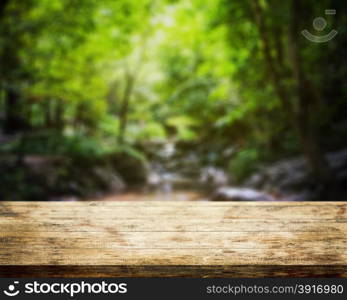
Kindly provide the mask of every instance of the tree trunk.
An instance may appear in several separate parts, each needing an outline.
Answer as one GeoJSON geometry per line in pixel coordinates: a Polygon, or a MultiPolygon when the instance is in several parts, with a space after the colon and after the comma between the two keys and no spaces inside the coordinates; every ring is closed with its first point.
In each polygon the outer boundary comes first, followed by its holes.
{"type": "Polygon", "coordinates": [[[53,123],[52,117],[51,100],[52,99],[44,99],[43,107],[44,111],[44,128],[51,128],[53,123]]]}
{"type": "Polygon", "coordinates": [[[19,107],[20,97],[19,93],[18,93],[12,89],[5,89],[5,99],[4,103],[5,111],[4,132],[7,133],[12,134],[24,129],[27,127],[21,115],[20,109],[19,107]]]}
{"type": "Polygon", "coordinates": [[[326,183],[331,181],[331,173],[329,165],[324,155],[319,146],[313,131],[311,121],[311,110],[310,110],[312,102],[317,102],[313,99],[314,95],[310,91],[310,84],[303,74],[298,40],[300,29],[301,18],[300,14],[301,10],[301,0],[292,0],[292,19],[289,37],[291,57],[293,70],[293,76],[296,82],[295,87],[297,98],[297,117],[296,115],[297,128],[301,143],[303,146],[303,151],[314,174],[321,183],[326,183]]]}
{"type": "Polygon", "coordinates": [[[263,15],[262,9],[258,0],[254,0],[253,3],[255,16],[259,31],[260,36],[263,43],[263,49],[265,61],[268,69],[270,78],[272,82],[276,92],[284,107],[285,110],[289,111],[290,114],[293,114],[291,102],[285,89],[283,85],[282,86],[281,74],[271,54],[271,45],[266,25],[264,20],[263,15]]]}
{"type": "Polygon", "coordinates": [[[61,131],[63,131],[64,127],[64,105],[63,100],[59,99],[57,99],[54,113],[54,125],[56,129],[60,132],[61,131]]]}
{"type": "Polygon", "coordinates": [[[127,74],[126,79],[126,84],[121,104],[119,115],[120,124],[118,140],[119,144],[124,142],[124,138],[127,125],[128,117],[129,104],[130,102],[133,90],[135,81],[135,77],[131,74],[127,74]]]}
{"type": "Polygon", "coordinates": [[[282,73],[279,69],[280,65],[276,65],[275,60],[271,53],[271,46],[268,30],[266,26],[259,0],[253,0],[254,11],[261,39],[262,39],[265,62],[269,71],[269,75],[278,96],[281,101],[283,110],[288,112],[293,128],[297,132],[304,154],[313,173],[320,183],[326,183],[330,175],[330,168],[323,154],[320,149],[311,129],[309,110],[309,99],[301,67],[300,56],[298,48],[299,24],[299,12],[300,0],[293,0],[293,5],[292,10],[293,18],[290,33],[291,48],[293,67],[293,74],[296,82],[295,86],[297,97],[297,103],[289,98],[289,94],[286,90],[283,84],[284,79],[282,73]]]}
{"type": "Polygon", "coordinates": [[[7,6],[10,1],[8,0],[4,0],[0,1],[0,19],[3,17],[5,10],[7,6]]]}

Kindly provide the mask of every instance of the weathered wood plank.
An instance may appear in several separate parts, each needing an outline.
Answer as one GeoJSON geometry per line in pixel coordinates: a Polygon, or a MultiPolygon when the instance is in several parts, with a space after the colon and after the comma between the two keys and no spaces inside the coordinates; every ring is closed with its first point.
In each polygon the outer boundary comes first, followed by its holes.
{"type": "Polygon", "coordinates": [[[118,231],[127,232],[175,232],[179,231],[200,232],[246,232],[250,233],[265,232],[317,232],[321,233],[340,232],[347,232],[347,222],[327,221],[318,222],[318,220],[308,221],[296,221],[295,223],[289,220],[284,221],[276,220],[232,220],[227,222],[219,219],[209,218],[200,221],[194,219],[186,220],[182,220],[182,223],[178,224],[176,219],[166,219],[164,224],[158,219],[139,220],[133,219],[125,221],[123,220],[115,220],[103,221],[102,224],[94,220],[78,223],[72,220],[64,220],[60,221],[54,220],[49,220],[44,223],[27,221],[17,224],[15,220],[0,225],[0,237],[6,237],[12,232],[16,232],[17,235],[26,235],[31,232],[31,228],[34,227],[36,231],[43,233],[47,232],[54,234],[59,232],[80,234],[80,232],[98,235],[108,229],[117,228],[118,231]]]}
{"type": "Polygon", "coordinates": [[[299,249],[316,247],[320,249],[330,248],[335,249],[347,250],[347,238],[342,238],[339,232],[326,233],[323,235],[319,232],[308,232],[300,234],[289,232],[254,232],[251,239],[243,232],[144,232],[140,234],[137,232],[122,232],[113,230],[105,233],[97,232],[88,233],[81,235],[81,232],[69,232],[68,234],[64,232],[41,232],[35,236],[28,236],[27,232],[23,233],[7,233],[7,237],[0,237],[0,247],[3,249],[9,249],[17,250],[19,244],[22,244],[31,249],[40,250],[44,247],[47,249],[60,245],[67,249],[146,249],[185,249],[189,248],[200,249],[255,249],[277,249],[281,247],[299,249]]]}
{"type": "Polygon", "coordinates": [[[337,265],[325,266],[313,266],[297,265],[293,266],[259,265],[216,265],[212,266],[164,265],[129,266],[115,265],[99,266],[91,265],[77,266],[67,265],[63,266],[55,265],[36,265],[28,266],[24,265],[0,266],[0,274],[4,277],[12,277],[16,278],[21,277],[68,277],[72,278],[81,277],[173,277],[185,277],[194,278],[198,277],[211,278],[215,278],[238,277],[242,278],[273,277],[320,277],[324,278],[331,277],[346,277],[346,267],[337,265]]]}
{"type": "Polygon", "coordinates": [[[338,249],[319,249],[314,251],[311,249],[236,249],[229,250],[221,249],[195,249],[191,248],[173,249],[169,248],[163,249],[144,248],[140,249],[78,249],[64,248],[58,245],[53,248],[41,248],[41,250],[27,248],[19,251],[8,251],[12,254],[0,254],[0,260],[2,265],[12,265],[16,264],[27,265],[186,265],[189,261],[189,265],[240,265],[240,264],[253,265],[339,265],[347,259],[346,253],[338,253],[342,251],[338,249]]]}
{"type": "Polygon", "coordinates": [[[347,276],[347,202],[231,202],[227,203],[197,202],[166,202],[0,202],[0,274],[8,275],[9,270],[21,270],[20,266],[26,266],[24,274],[39,276],[43,274],[71,276],[78,274],[85,276],[145,276],[215,276],[297,276],[347,276]]]}

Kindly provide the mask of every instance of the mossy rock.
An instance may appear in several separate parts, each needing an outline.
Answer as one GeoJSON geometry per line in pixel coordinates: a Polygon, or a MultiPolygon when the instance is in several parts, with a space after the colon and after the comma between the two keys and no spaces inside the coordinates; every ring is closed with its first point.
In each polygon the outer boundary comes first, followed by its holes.
{"type": "Polygon", "coordinates": [[[129,150],[120,151],[108,156],[113,168],[117,171],[125,182],[129,185],[140,185],[146,183],[147,179],[148,169],[148,165],[146,160],[144,156],[135,151],[129,150]]]}

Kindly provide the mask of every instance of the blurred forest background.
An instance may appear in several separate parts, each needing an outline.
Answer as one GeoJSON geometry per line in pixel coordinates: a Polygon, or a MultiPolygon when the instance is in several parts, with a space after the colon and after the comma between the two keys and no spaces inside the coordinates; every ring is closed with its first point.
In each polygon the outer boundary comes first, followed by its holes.
{"type": "Polygon", "coordinates": [[[242,1],[222,0],[2,0],[0,4],[0,200],[65,200],[88,199],[120,200],[155,199],[192,200],[199,199],[226,200],[347,200],[347,194],[347,34],[347,2],[334,0],[246,0],[242,1]],[[305,28],[318,37],[337,29],[338,35],[327,43],[313,43],[300,34],[305,28]],[[328,22],[324,32],[313,28],[312,21],[317,17],[322,17],[328,22]],[[325,15],[325,9],[336,9],[336,15],[325,15]]]}

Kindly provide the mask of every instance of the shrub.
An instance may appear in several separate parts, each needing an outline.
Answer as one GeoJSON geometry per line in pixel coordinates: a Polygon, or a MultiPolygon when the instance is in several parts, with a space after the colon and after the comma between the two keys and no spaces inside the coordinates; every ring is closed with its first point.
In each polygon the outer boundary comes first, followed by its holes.
{"type": "Polygon", "coordinates": [[[230,161],[228,167],[228,169],[232,177],[236,182],[236,183],[240,183],[246,179],[248,177],[256,170],[259,163],[259,154],[257,150],[255,149],[244,149],[246,150],[242,150],[235,155],[230,161]]]}

